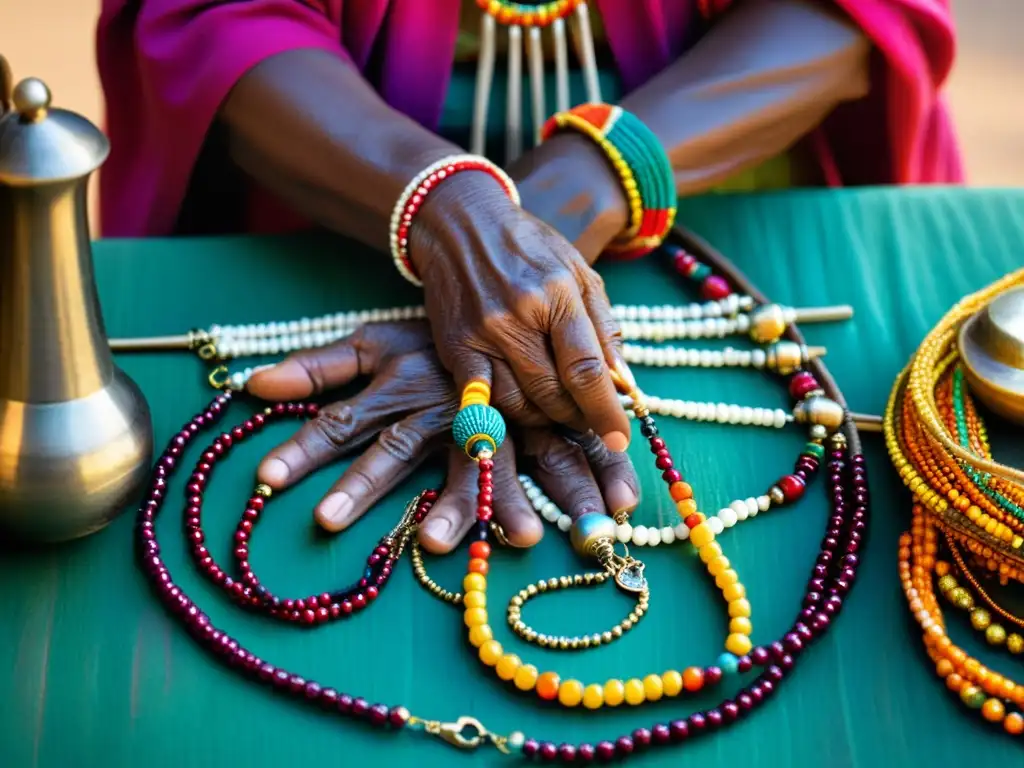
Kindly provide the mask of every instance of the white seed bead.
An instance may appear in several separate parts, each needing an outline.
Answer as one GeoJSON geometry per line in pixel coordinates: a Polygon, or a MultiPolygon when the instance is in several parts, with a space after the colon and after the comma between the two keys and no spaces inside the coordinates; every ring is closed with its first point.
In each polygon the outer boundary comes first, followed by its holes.
{"type": "Polygon", "coordinates": [[[616,531],[616,538],[621,543],[628,543],[632,540],[633,527],[628,523],[622,523],[617,526],[616,531]]]}
{"type": "Polygon", "coordinates": [[[647,530],[648,539],[646,545],[650,547],[658,546],[661,542],[660,529],[656,527],[649,527],[647,530]]]}
{"type": "Polygon", "coordinates": [[[675,532],[677,540],[684,541],[688,539],[690,535],[690,528],[683,522],[681,522],[675,526],[675,532]]]}
{"type": "Polygon", "coordinates": [[[571,528],[573,524],[573,520],[569,516],[565,514],[561,514],[557,521],[557,526],[561,532],[568,532],[571,528]]]}
{"type": "Polygon", "coordinates": [[[707,523],[709,527],[715,535],[721,534],[724,529],[724,525],[721,519],[715,515],[707,519],[707,523]]]}
{"type": "Polygon", "coordinates": [[[663,543],[670,544],[676,540],[676,536],[674,528],[670,526],[665,526],[660,529],[660,536],[663,543]]]}
{"type": "Polygon", "coordinates": [[[770,496],[765,495],[760,495],[756,500],[757,509],[760,511],[766,511],[770,508],[771,504],[770,496]]]}
{"type": "Polygon", "coordinates": [[[732,508],[722,508],[717,514],[718,519],[720,519],[722,524],[725,528],[730,528],[734,526],[738,519],[737,513],[732,508]]]}

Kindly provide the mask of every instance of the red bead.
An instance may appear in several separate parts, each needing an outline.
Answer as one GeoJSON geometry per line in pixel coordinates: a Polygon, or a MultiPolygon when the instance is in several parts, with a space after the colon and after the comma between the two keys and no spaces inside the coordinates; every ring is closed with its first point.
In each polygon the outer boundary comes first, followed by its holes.
{"type": "Polygon", "coordinates": [[[662,478],[669,484],[682,481],[682,475],[678,470],[674,469],[669,469],[662,474],[662,478]]]}
{"type": "Polygon", "coordinates": [[[658,469],[665,470],[670,470],[673,466],[673,461],[668,455],[658,456],[655,463],[658,469]]]}
{"type": "Polygon", "coordinates": [[[711,301],[723,299],[729,296],[731,292],[730,286],[724,278],[716,275],[713,275],[706,278],[703,282],[701,288],[701,294],[704,299],[711,301]]]}
{"type": "Polygon", "coordinates": [[[793,502],[799,500],[802,496],[806,488],[805,480],[795,475],[786,475],[777,482],[778,487],[782,490],[786,502],[793,502]]]}
{"type": "Polygon", "coordinates": [[[650,439],[650,448],[652,452],[657,455],[659,451],[666,449],[666,443],[662,438],[658,437],[654,437],[650,439]]]}
{"type": "Polygon", "coordinates": [[[685,277],[689,276],[697,265],[697,260],[692,256],[684,252],[679,252],[673,260],[674,266],[678,273],[685,277]]]}
{"type": "Polygon", "coordinates": [[[490,507],[486,506],[481,506],[477,508],[477,516],[478,520],[485,521],[489,521],[493,515],[493,511],[490,507]]]}
{"type": "Polygon", "coordinates": [[[471,544],[469,548],[469,553],[471,558],[487,559],[491,552],[491,547],[487,542],[481,541],[476,541],[471,544]]]}
{"type": "Polygon", "coordinates": [[[796,400],[800,400],[811,391],[821,387],[815,378],[810,372],[802,371],[795,374],[790,380],[788,388],[791,396],[796,400]]]}
{"type": "Polygon", "coordinates": [[[702,522],[701,516],[697,514],[691,514],[686,517],[684,521],[688,528],[693,529],[702,522]]]}

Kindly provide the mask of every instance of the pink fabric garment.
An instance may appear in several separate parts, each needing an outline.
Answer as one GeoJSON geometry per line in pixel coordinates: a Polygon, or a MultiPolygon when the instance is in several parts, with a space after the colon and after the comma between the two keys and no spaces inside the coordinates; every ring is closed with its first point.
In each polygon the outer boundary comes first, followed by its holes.
{"type": "MultiPolygon", "coordinates": [[[[98,62],[107,104],[107,128],[113,147],[101,178],[101,219],[103,236],[171,235],[202,143],[221,103],[241,76],[259,62],[284,51],[307,48],[330,51],[365,71],[372,53],[383,62],[372,83],[390,105],[430,128],[437,127],[451,68],[461,0],[104,0],[97,34],[98,62]]],[[[833,163],[844,182],[871,183],[958,182],[963,176],[949,117],[937,94],[951,67],[955,47],[948,0],[833,0],[870,36],[885,60],[876,85],[865,102],[842,107],[823,126],[824,141],[817,141],[825,167],[833,163]],[[869,162],[891,157],[891,162],[869,162]]],[[[694,36],[692,0],[596,0],[625,89],[634,90],[682,55],[694,36]]]]}

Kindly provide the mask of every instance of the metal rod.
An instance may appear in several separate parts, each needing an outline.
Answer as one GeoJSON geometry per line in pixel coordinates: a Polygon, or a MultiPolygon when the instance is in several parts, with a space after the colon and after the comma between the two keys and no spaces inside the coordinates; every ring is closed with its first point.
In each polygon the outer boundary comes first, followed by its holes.
{"type": "Polygon", "coordinates": [[[822,346],[807,346],[807,358],[808,360],[820,358],[826,356],[827,352],[826,348],[822,346]]]}
{"type": "Polygon", "coordinates": [[[809,308],[793,308],[794,322],[799,323],[811,323],[826,322],[846,320],[852,318],[854,314],[854,310],[852,306],[848,305],[838,305],[834,306],[809,308]]]}
{"type": "Polygon", "coordinates": [[[879,433],[883,432],[883,419],[879,416],[869,414],[855,413],[851,412],[850,416],[858,430],[868,433],[879,433]]]}
{"type": "Polygon", "coordinates": [[[112,351],[117,352],[173,351],[182,350],[190,350],[195,340],[193,335],[186,334],[180,335],[130,338],[117,338],[108,340],[112,351]]]}

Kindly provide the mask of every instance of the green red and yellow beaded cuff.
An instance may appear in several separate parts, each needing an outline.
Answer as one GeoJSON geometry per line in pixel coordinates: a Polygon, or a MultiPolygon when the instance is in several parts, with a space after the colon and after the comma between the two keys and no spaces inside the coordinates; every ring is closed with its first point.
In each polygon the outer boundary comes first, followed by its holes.
{"type": "Polygon", "coordinates": [[[674,224],[676,209],[674,174],[665,150],[651,130],[635,116],[619,107],[605,104],[585,104],[555,115],[548,120],[542,131],[542,141],[561,131],[574,130],[587,136],[599,145],[621,179],[628,203],[630,216],[628,228],[606,251],[621,258],[639,258],[662,244],[674,224]]]}

